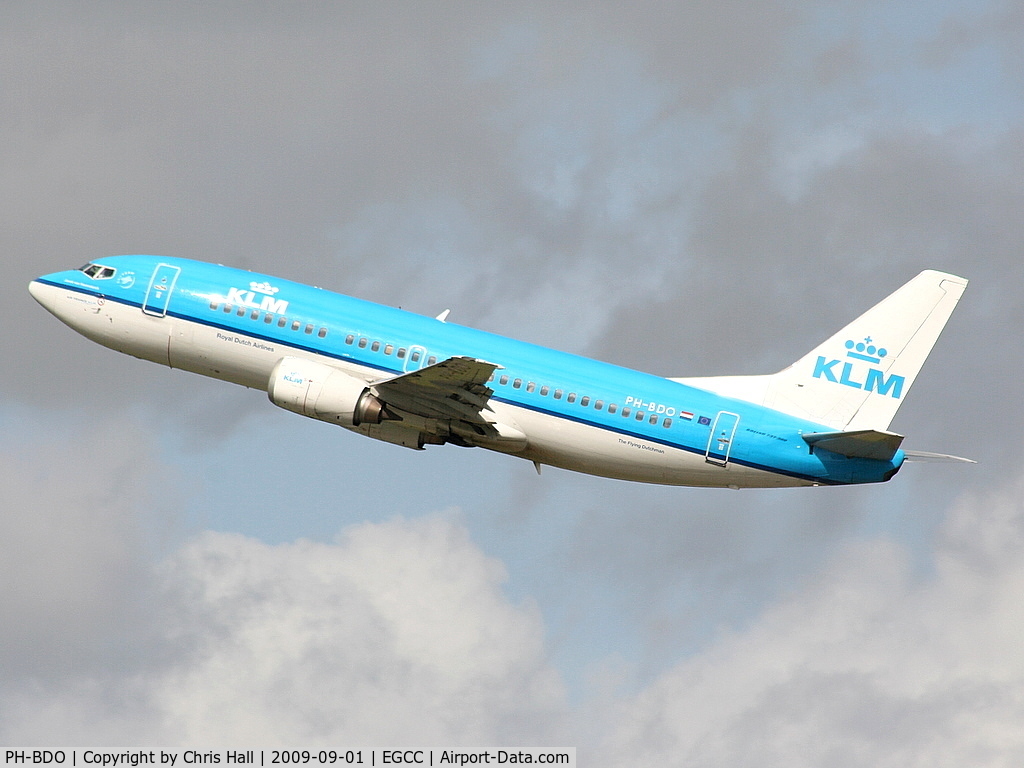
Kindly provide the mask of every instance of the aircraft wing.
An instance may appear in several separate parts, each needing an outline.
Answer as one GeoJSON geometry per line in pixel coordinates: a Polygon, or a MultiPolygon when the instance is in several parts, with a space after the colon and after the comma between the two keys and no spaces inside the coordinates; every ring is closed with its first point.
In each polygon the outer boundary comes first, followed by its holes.
{"type": "Polygon", "coordinates": [[[428,419],[453,419],[481,425],[490,423],[481,412],[489,410],[488,401],[494,391],[485,384],[499,365],[468,357],[453,357],[421,369],[376,382],[371,385],[375,395],[391,406],[428,419]]]}

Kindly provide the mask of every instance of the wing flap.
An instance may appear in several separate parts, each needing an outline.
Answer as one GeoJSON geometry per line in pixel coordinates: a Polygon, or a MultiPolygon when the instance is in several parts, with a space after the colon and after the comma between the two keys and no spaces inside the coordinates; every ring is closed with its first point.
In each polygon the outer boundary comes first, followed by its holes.
{"type": "Polygon", "coordinates": [[[489,362],[467,357],[452,357],[427,367],[392,378],[375,382],[372,386],[374,392],[381,400],[397,408],[428,419],[453,419],[478,424],[488,423],[482,412],[489,409],[488,401],[494,391],[485,384],[498,366],[489,362]]]}
{"type": "Polygon", "coordinates": [[[852,458],[861,458],[887,461],[892,459],[905,437],[895,433],[873,430],[856,430],[858,431],[838,432],[810,433],[802,435],[803,439],[812,447],[819,447],[828,451],[852,458]]]}

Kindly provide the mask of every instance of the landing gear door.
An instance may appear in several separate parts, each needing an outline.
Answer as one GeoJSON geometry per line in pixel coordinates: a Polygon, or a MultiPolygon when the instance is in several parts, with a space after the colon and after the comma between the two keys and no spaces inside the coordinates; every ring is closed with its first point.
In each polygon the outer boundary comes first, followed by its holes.
{"type": "Polygon", "coordinates": [[[711,430],[706,451],[706,462],[724,467],[727,466],[733,443],[740,416],[732,412],[720,411],[717,416],[711,430]]]}
{"type": "Polygon", "coordinates": [[[159,264],[153,273],[142,308],[143,313],[161,318],[166,315],[170,297],[181,270],[178,267],[166,264],[159,264]]]}

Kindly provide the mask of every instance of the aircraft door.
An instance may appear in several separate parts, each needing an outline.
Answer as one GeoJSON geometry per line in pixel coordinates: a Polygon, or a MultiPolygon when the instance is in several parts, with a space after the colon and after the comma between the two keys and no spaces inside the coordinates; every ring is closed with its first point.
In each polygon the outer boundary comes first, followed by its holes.
{"type": "Polygon", "coordinates": [[[159,264],[154,271],[142,307],[143,313],[161,318],[166,315],[170,297],[181,270],[178,267],[166,264],[159,264]]]}
{"type": "Polygon", "coordinates": [[[717,416],[711,430],[706,451],[706,461],[723,467],[728,464],[735,433],[740,419],[739,415],[731,412],[721,411],[717,416]]]}

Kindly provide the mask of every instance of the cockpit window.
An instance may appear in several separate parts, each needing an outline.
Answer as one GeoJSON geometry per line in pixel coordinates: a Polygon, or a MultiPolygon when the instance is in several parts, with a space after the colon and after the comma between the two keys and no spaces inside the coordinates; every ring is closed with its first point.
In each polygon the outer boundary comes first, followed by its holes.
{"type": "Polygon", "coordinates": [[[116,271],[114,268],[93,263],[87,263],[78,269],[91,278],[98,280],[110,279],[115,275],[116,271]]]}

